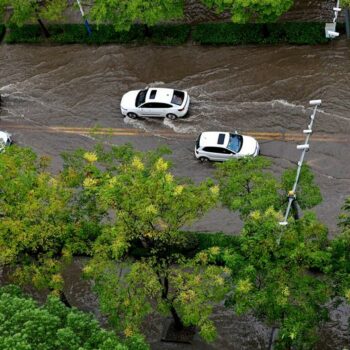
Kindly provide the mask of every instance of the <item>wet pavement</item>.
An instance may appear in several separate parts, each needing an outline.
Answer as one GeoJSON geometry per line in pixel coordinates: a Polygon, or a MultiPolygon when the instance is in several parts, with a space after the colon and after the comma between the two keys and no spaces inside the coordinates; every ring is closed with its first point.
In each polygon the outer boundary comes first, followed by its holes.
{"type": "MultiPolygon", "coordinates": [[[[171,148],[175,175],[189,177],[197,182],[213,174],[214,164],[200,164],[193,157],[194,139],[202,130],[235,130],[255,136],[260,141],[262,154],[273,160],[273,171],[277,176],[286,168],[295,167],[299,156],[296,146],[302,139],[302,130],[307,127],[311,110],[308,106],[309,99],[322,99],[323,103],[315,121],[310,150],[305,157],[311,167],[325,199],[316,209],[319,218],[329,226],[331,237],[337,233],[336,225],[341,206],[349,195],[350,174],[349,136],[350,126],[350,42],[339,40],[323,46],[207,47],[188,45],[174,48],[150,46],[139,47],[127,46],[111,46],[95,47],[75,45],[67,46],[0,46],[0,93],[4,99],[0,116],[0,129],[11,131],[17,144],[31,147],[40,154],[48,154],[53,158],[53,170],[58,171],[61,165],[60,152],[80,147],[91,148],[99,140],[111,144],[130,142],[139,150],[148,150],[164,144],[171,148]],[[173,87],[187,90],[193,100],[189,116],[180,120],[147,119],[131,120],[120,115],[119,105],[122,94],[131,89],[141,88],[147,85],[173,87]]],[[[197,337],[192,346],[159,343],[163,320],[155,316],[149,320],[146,332],[153,349],[266,349],[271,330],[250,317],[238,318],[231,311],[218,307],[214,315],[219,333],[218,341],[206,346],[197,337]]],[[[83,309],[97,313],[97,302],[90,290],[89,282],[80,280],[80,269],[85,261],[78,259],[66,272],[66,291],[70,301],[83,309]]],[[[350,342],[347,321],[349,313],[344,306],[332,314],[332,320],[322,332],[322,340],[318,349],[342,349],[350,342]]],[[[190,228],[205,231],[221,230],[231,234],[237,234],[242,226],[237,216],[224,209],[215,209],[190,228]]]]}
{"type": "MultiPolygon", "coordinates": [[[[350,91],[349,86],[350,70],[349,41],[336,41],[324,46],[208,47],[188,45],[174,48],[150,46],[139,47],[127,46],[113,46],[93,47],[76,45],[47,47],[18,45],[14,46],[0,45],[0,92],[4,101],[0,116],[0,127],[13,133],[15,141],[21,145],[33,147],[37,152],[51,155],[55,170],[61,165],[60,152],[78,147],[92,147],[97,139],[112,144],[132,143],[140,150],[150,149],[166,143],[173,151],[174,171],[177,175],[190,177],[197,182],[212,175],[214,166],[200,164],[193,159],[193,144],[199,132],[206,130],[234,130],[255,136],[260,142],[262,154],[272,159],[274,172],[279,175],[284,169],[295,166],[300,154],[295,145],[302,140],[302,130],[307,127],[311,110],[308,106],[308,100],[321,98],[323,103],[315,122],[314,133],[311,139],[311,148],[306,157],[316,176],[316,181],[320,185],[324,200],[316,209],[320,219],[329,226],[331,236],[337,232],[336,222],[341,207],[349,193],[349,166],[350,91]],[[127,90],[142,88],[147,85],[173,87],[187,90],[193,100],[189,116],[181,120],[153,119],[133,120],[122,117],[119,111],[120,98],[127,90]],[[91,135],[91,129],[98,127],[103,131],[96,135],[91,135]]],[[[193,227],[206,231],[219,230],[229,233],[238,233],[241,226],[235,215],[223,210],[216,210],[193,227]]]]}

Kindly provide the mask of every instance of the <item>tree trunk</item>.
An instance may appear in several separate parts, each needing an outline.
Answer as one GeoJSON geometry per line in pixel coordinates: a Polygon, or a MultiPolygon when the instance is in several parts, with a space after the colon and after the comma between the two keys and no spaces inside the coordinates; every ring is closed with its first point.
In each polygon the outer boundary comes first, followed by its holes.
{"type": "Polygon", "coordinates": [[[66,294],[62,291],[59,291],[59,297],[61,302],[66,306],[70,308],[72,307],[65,295],[66,294]]]}
{"type": "Polygon", "coordinates": [[[301,213],[300,207],[296,199],[294,199],[292,203],[293,215],[293,216],[295,220],[299,220],[301,216],[300,211],[301,213]]]}
{"type": "Polygon", "coordinates": [[[276,327],[272,327],[270,336],[268,350],[274,350],[275,341],[277,337],[278,333],[278,330],[280,330],[276,327]]]}
{"type": "Polygon", "coordinates": [[[47,29],[44,24],[39,17],[38,19],[37,17],[37,20],[45,37],[48,38],[50,37],[50,35],[47,29]]]}
{"type": "Polygon", "coordinates": [[[174,322],[175,329],[179,331],[183,329],[184,327],[184,326],[174,307],[172,305],[170,309],[174,322]]]}

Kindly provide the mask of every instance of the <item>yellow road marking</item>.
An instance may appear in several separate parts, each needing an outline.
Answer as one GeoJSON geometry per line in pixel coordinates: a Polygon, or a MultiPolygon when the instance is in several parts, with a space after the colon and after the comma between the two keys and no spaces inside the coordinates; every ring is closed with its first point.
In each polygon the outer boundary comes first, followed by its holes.
{"type": "MultiPolygon", "coordinates": [[[[120,128],[80,127],[50,126],[38,126],[14,124],[9,124],[7,125],[1,125],[1,128],[18,129],[29,130],[35,132],[60,133],[90,135],[130,136],[165,136],[177,138],[194,138],[194,134],[177,133],[170,130],[159,130],[147,131],[139,129],[120,128]]],[[[251,131],[251,132],[248,131],[243,133],[249,135],[261,140],[300,141],[305,140],[305,135],[301,133],[264,132],[251,131]]],[[[343,143],[350,142],[350,138],[343,135],[336,136],[330,135],[316,135],[318,134],[312,136],[311,141],[328,142],[338,142],[343,143]]]]}

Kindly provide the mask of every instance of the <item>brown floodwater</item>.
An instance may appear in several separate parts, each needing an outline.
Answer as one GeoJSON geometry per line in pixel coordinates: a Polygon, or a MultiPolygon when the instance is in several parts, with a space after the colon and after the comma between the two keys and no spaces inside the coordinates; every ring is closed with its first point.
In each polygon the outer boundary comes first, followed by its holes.
{"type": "MultiPolygon", "coordinates": [[[[314,133],[311,139],[311,149],[306,158],[313,170],[325,200],[316,209],[316,213],[330,228],[330,236],[337,233],[337,218],[344,200],[349,196],[350,170],[349,134],[350,128],[350,41],[340,40],[322,46],[206,47],[187,45],[173,48],[154,46],[135,47],[131,46],[32,46],[26,45],[0,46],[0,92],[3,102],[0,118],[0,129],[10,130],[19,144],[32,147],[40,153],[49,153],[58,168],[60,151],[80,147],[92,147],[96,137],[82,132],[82,128],[98,127],[129,130],[130,135],[110,136],[107,142],[118,144],[128,141],[140,149],[148,149],[164,143],[173,149],[174,170],[177,175],[191,177],[195,182],[213,174],[213,166],[198,164],[193,158],[193,141],[198,133],[205,130],[234,130],[259,135],[262,153],[273,160],[273,170],[278,175],[283,170],[296,164],[299,155],[295,147],[298,142],[287,135],[299,135],[307,126],[311,109],[307,106],[310,99],[322,99],[323,103],[316,118],[314,133]],[[174,87],[187,90],[193,99],[188,118],[174,121],[121,118],[119,105],[122,94],[131,89],[138,89],[147,85],[174,87]],[[56,130],[70,127],[71,133],[56,130]],[[278,134],[279,138],[271,137],[272,133],[278,134]]],[[[162,321],[159,317],[151,318],[146,330],[153,349],[267,349],[270,329],[250,317],[238,318],[230,311],[218,306],[214,316],[219,332],[218,341],[206,346],[197,338],[192,346],[159,343],[162,321]]],[[[97,313],[97,304],[88,282],[80,279],[81,258],[66,271],[66,293],[73,304],[97,313]]],[[[341,349],[349,345],[348,309],[344,305],[332,314],[332,321],[324,327],[320,344],[317,349],[341,349]]],[[[240,221],[230,212],[219,209],[210,213],[193,226],[197,229],[222,230],[228,233],[238,233],[240,221]]]]}

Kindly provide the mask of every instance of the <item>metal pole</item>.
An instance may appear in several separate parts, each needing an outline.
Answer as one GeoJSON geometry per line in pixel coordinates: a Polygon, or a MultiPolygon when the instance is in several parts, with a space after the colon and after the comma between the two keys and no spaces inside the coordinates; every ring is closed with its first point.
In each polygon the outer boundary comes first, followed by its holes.
{"type": "Polygon", "coordinates": [[[84,23],[87,30],[89,36],[93,35],[92,34],[92,31],[90,26],[86,18],[85,19],[85,14],[81,4],[80,1],[81,0],[76,0],[80,10],[82,16],[84,20],[84,23]]]}
{"type": "MultiPolygon", "coordinates": [[[[296,191],[301,171],[306,152],[309,150],[309,140],[313,131],[312,130],[313,125],[317,110],[318,106],[323,102],[320,100],[310,100],[310,105],[314,106],[313,112],[310,118],[311,120],[308,126],[308,129],[302,131],[306,136],[305,143],[301,145],[297,145],[297,149],[302,150],[302,151],[298,165],[297,172],[294,184],[292,190],[288,194],[288,203],[283,222],[278,223],[285,227],[288,223],[288,218],[293,202],[296,198],[296,191]]],[[[280,243],[281,235],[278,240],[278,243],[280,243]]]]}
{"type": "Polygon", "coordinates": [[[345,21],[346,33],[348,39],[350,39],[350,9],[348,8],[346,8],[344,13],[345,17],[345,21]]]}

